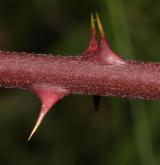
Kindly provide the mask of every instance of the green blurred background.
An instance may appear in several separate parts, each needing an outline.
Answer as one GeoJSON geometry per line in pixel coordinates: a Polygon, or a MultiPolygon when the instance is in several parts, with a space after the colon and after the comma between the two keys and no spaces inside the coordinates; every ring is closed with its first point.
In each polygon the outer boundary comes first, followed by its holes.
{"type": "MultiPolygon", "coordinates": [[[[68,96],[58,103],[49,113],[41,126],[29,143],[27,139],[38,115],[40,108],[40,100],[31,92],[12,89],[0,89],[0,90],[0,165],[26,165],[30,164],[47,165],[145,165],[156,165],[160,164],[160,102],[152,101],[130,100],[112,97],[104,97],[99,108],[99,112],[95,112],[91,96],[68,96]]],[[[33,52],[40,53],[50,53],[66,55],[79,54],[87,47],[89,38],[90,18],[90,13],[94,11],[98,12],[101,18],[112,49],[127,59],[131,59],[147,61],[160,61],[160,0],[90,0],[86,1],[74,0],[0,0],[0,50],[33,52]]]]}

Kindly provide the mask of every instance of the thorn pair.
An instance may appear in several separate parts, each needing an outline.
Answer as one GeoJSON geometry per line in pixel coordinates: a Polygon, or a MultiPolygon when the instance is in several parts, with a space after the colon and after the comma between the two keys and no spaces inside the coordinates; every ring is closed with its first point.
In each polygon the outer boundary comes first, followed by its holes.
{"type": "Polygon", "coordinates": [[[91,25],[92,37],[96,37],[96,31],[95,20],[97,22],[98,28],[100,33],[100,37],[103,38],[105,38],[104,30],[99,16],[97,12],[95,14],[95,18],[94,20],[94,16],[92,12],[91,15],[91,25]]]}

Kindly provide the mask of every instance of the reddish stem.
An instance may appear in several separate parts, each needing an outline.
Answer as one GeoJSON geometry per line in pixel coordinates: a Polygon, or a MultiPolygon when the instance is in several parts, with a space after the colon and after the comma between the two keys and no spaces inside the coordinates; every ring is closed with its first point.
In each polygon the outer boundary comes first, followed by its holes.
{"type": "Polygon", "coordinates": [[[94,94],[98,95],[115,96],[125,97],[132,98],[136,98],[151,99],[156,100],[160,99],[160,64],[156,63],[145,63],[129,61],[124,61],[124,63],[106,64],[102,64],[97,62],[91,61],[86,61],[79,57],[59,57],[43,55],[39,55],[23,53],[16,53],[4,52],[0,51],[0,85],[4,87],[11,88],[30,89],[32,90],[34,85],[48,85],[52,87],[62,87],[74,94],[88,94],[92,95],[94,94]]]}

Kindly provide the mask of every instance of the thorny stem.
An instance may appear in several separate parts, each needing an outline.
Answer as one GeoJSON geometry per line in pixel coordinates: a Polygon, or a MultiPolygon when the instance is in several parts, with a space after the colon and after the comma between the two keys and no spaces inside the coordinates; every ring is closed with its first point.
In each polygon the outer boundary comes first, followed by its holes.
{"type": "MultiPolygon", "coordinates": [[[[67,57],[37,54],[10,52],[0,51],[0,86],[8,88],[28,89],[36,93],[42,101],[42,109],[39,116],[44,113],[44,105],[45,107],[45,115],[51,107],[53,105],[59,100],[65,96],[71,94],[95,95],[106,96],[114,96],[132,98],[136,98],[152,100],[160,100],[160,63],[146,63],[135,61],[127,61],[120,57],[111,50],[105,37],[102,25],[97,14],[96,17],[100,34],[100,40],[97,44],[95,32],[96,32],[93,15],[91,16],[91,29],[92,33],[89,48],[80,56],[73,56],[67,57]]],[[[37,128],[40,124],[40,119],[34,128],[37,128]]]]}
{"type": "Polygon", "coordinates": [[[142,63],[134,61],[125,61],[124,63],[110,64],[102,64],[90,61],[86,61],[79,57],[61,57],[38,55],[32,54],[20,53],[0,52],[0,85],[3,87],[10,88],[27,89],[32,90],[35,85],[39,85],[50,86],[51,88],[58,87],[62,87],[69,91],[69,93],[76,94],[91,95],[96,94],[94,95],[117,96],[131,98],[139,98],[153,100],[160,100],[160,64],[156,63],[142,63]]]}

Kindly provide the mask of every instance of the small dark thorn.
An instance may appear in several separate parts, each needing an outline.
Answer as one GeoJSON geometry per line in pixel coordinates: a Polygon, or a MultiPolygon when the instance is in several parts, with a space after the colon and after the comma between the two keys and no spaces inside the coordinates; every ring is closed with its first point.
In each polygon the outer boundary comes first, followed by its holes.
{"type": "Polygon", "coordinates": [[[94,95],[93,97],[94,107],[95,111],[97,111],[99,107],[102,97],[97,95],[94,95]]]}

